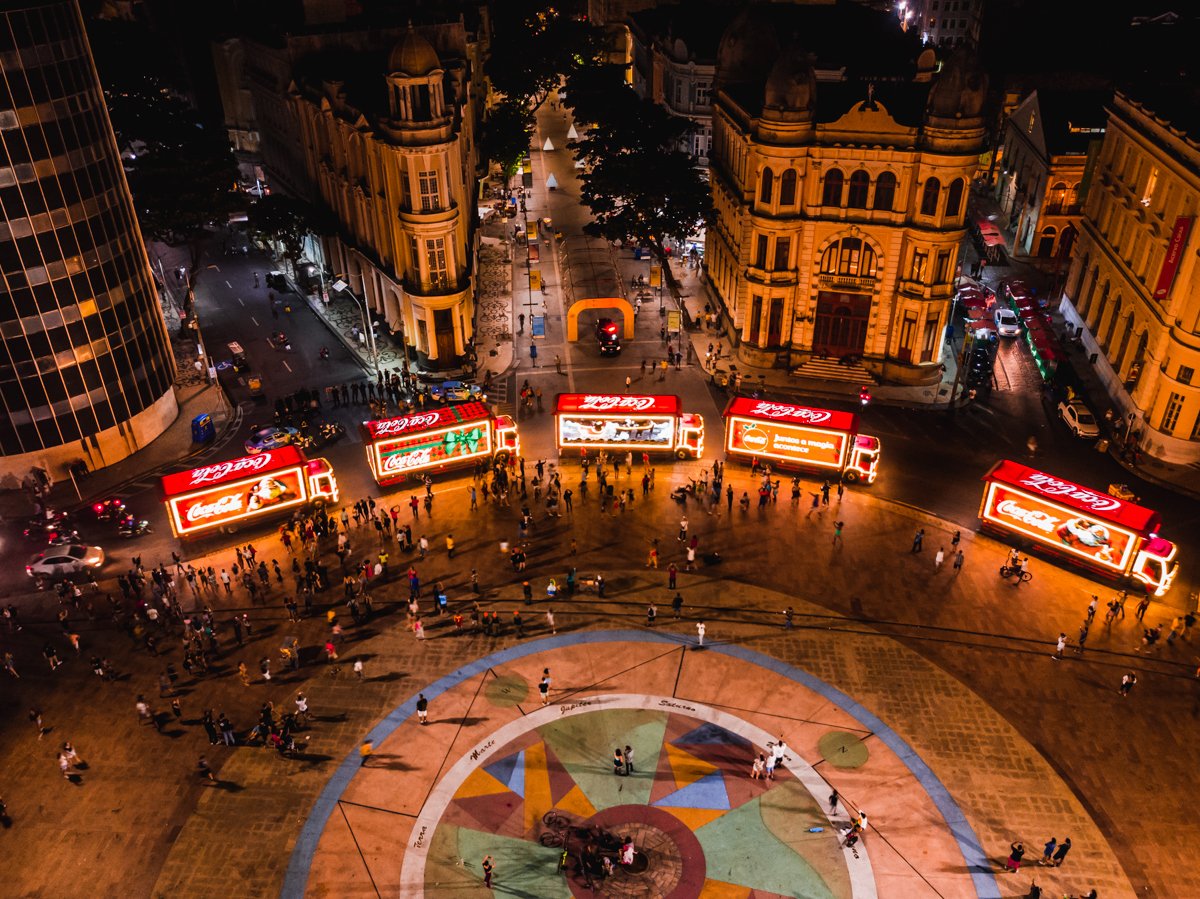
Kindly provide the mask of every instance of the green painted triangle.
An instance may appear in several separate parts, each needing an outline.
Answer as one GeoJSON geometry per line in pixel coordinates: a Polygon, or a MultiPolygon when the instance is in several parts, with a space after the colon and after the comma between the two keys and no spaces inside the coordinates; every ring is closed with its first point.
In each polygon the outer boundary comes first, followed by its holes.
{"type": "Polygon", "coordinates": [[[637,709],[612,709],[564,718],[539,728],[540,734],[595,808],[599,810],[619,805],[649,803],[656,766],[667,724],[668,714],[637,709]],[[612,764],[613,750],[628,745],[634,748],[635,772],[634,776],[615,776],[612,764]]]}
{"type": "MultiPolygon", "coordinates": [[[[495,896],[539,897],[539,899],[571,899],[571,893],[562,874],[556,871],[562,849],[542,846],[536,842],[502,836],[462,827],[457,827],[457,854],[468,863],[466,869],[481,885],[482,875],[481,860],[487,855],[492,855],[495,866],[493,889],[495,896]]],[[[425,895],[438,895],[427,882],[425,895]]]]}
{"type": "MultiPolygon", "coordinates": [[[[760,802],[772,794],[773,790],[725,814],[694,832],[703,849],[709,877],[760,891],[789,896],[803,896],[807,899],[833,899],[834,894],[827,883],[809,863],[790,846],[779,839],[764,823],[760,802]]],[[[837,834],[828,831],[819,836],[836,848],[837,834]]]]}

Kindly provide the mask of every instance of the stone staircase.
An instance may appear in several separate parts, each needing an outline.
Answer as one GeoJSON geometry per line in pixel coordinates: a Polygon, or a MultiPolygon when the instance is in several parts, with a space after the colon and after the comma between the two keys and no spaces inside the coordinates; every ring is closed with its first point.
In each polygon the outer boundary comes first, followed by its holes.
{"type": "Polygon", "coordinates": [[[812,356],[799,366],[791,371],[791,376],[816,380],[855,383],[862,385],[877,383],[876,377],[859,363],[848,365],[840,363],[837,359],[812,356]]]}

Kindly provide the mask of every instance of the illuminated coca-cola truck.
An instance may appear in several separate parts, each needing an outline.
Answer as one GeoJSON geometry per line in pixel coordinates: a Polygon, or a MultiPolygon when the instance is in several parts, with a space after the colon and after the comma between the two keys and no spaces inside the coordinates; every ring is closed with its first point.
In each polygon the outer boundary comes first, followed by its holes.
{"type": "Polygon", "coordinates": [[[983,478],[986,484],[979,515],[985,530],[1004,536],[1024,538],[1056,557],[1118,580],[1132,582],[1158,597],[1166,593],[1177,573],[1176,546],[1158,535],[1161,521],[1157,512],[1008,460],[997,463],[983,478]]]}
{"type": "Polygon", "coordinates": [[[684,412],[679,397],[668,395],[625,395],[559,394],[556,399],[555,428],[557,446],[560,453],[575,450],[605,450],[623,453],[672,454],[680,459],[700,457],[703,453],[704,421],[700,414],[684,412]]]}
{"type": "Polygon", "coordinates": [[[377,482],[382,485],[398,482],[417,472],[439,472],[464,465],[481,458],[503,458],[520,453],[518,432],[512,418],[506,415],[493,415],[482,402],[467,402],[386,419],[364,422],[362,428],[368,463],[377,482]]]}
{"type": "Polygon", "coordinates": [[[862,480],[870,484],[876,479],[881,446],[878,438],[858,433],[858,416],[853,413],[740,397],[734,397],[725,408],[726,430],[725,451],[730,456],[770,463],[773,467],[798,468],[834,474],[851,482],[862,480]]]}
{"type": "Polygon", "coordinates": [[[286,512],[337,502],[338,488],[332,467],[324,458],[309,459],[295,446],[287,445],[267,451],[162,477],[162,486],[169,521],[176,537],[184,538],[204,534],[218,528],[231,532],[239,523],[267,518],[286,512]]]}

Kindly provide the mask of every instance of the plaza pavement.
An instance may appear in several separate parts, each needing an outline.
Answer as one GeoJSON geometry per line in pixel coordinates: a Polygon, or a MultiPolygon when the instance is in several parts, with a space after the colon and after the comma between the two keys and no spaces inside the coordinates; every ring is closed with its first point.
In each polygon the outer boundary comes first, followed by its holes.
{"type": "MultiPolygon", "coordinates": [[[[686,621],[671,623],[665,572],[642,567],[651,537],[663,542],[662,566],[682,559],[674,538],[679,514],[660,475],[657,494],[615,517],[577,500],[574,518],[540,523],[532,541],[529,576],[539,600],[529,615],[529,640],[543,635],[544,584],[576,563],[581,575],[605,572],[608,596],[554,600],[559,633],[641,627],[648,599],[658,601],[660,629],[694,637],[694,620],[707,619],[709,639],[753,649],[813,675],[857,701],[905,740],[949,790],[997,870],[1011,840],[1022,839],[1033,854],[1049,836],[1072,836],[1075,848],[1062,869],[1037,873],[1053,894],[1082,893],[1095,884],[1102,897],[1200,895],[1200,880],[1185,862],[1200,846],[1189,798],[1198,705],[1192,646],[1180,643],[1148,658],[1135,655],[1136,621],[1094,626],[1086,654],[1051,660],[1052,641],[1061,629],[1073,637],[1094,585],[1049,563],[1034,563],[1034,582],[1014,590],[995,576],[1005,547],[965,532],[966,567],[960,575],[934,570],[932,558],[951,528],[920,513],[851,489],[840,506],[811,516],[787,504],[711,518],[692,507],[691,524],[704,549],[721,549],[721,566],[679,575],[686,621]],[[1116,694],[1120,674],[1138,670],[1140,683],[1127,700],[1116,694]],[[801,615],[793,633],[780,628],[785,603],[801,615]],[[915,527],[926,528],[924,553],[908,552],[915,527]],[[846,521],[844,547],[832,546],[833,518],[846,521]],[[579,542],[578,559],[564,557],[571,536],[579,542]]],[[[252,641],[240,652],[223,632],[224,658],[206,679],[182,679],[183,721],[167,723],[164,735],[138,723],[133,702],[139,692],[156,699],[162,664],[104,626],[81,621],[82,656],[51,674],[39,653],[47,639],[63,645],[47,594],[18,597],[25,630],[2,638],[22,673],[0,693],[0,789],[12,817],[0,866],[7,893],[20,896],[277,895],[313,802],[367,733],[426,686],[477,658],[518,644],[510,627],[503,638],[453,636],[443,621],[420,645],[406,629],[398,586],[377,591],[377,616],[363,628],[349,628],[337,677],[315,661],[326,629],[318,618],[291,625],[274,595],[267,606],[248,607],[245,595],[212,600],[221,621],[244,606],[258,623],[252,641]],[[288,708],[298,688],[308,692],[315,717],[305,754],[291,761],[262,749],[209,747],[197,720],[203,707],[224,710],[246,731],[266,699],[288,708]],[[305,668],[242,688],[233,671],[241,659],[252,669],[294,633],[305,647],[305,668]],[[77,786],[61,779],[53,750],[69,738],[90,764],[77,786]],[[87,670],[92,653],[110,656],[123,677],[105,684],[87,670]],[[203,752],[218,771],[219,785],[202,785],[193,770],[203,752]],[[30,706],[41,708],[50,731],[41,742],[25,715],[30,706]],[[349,670],[354,657],[366,659],[366,680],[358,684],[349,670]]],[[[454,604],[468,600],[466,571],[478,567],[487,607],[511,614],[521,589],[496,546],[514,530],[514,511],[488,507],[470,514],[460,479],[443,484],[429,536],[436,551],[446,531],[457,534],[459,555],[452,563],[437,551],[420,568],[426,586],[444,577],[454,604]]],[[[311,896],[374,893],[362,885],[363,861],[347,850],[309,886],[311,896]]],[[[905,828],[903,808],[889,808],[886,783],[871,789],[869,806],[882,831],[905,828]]],[[[596,651],[568,681],[594,683],[628,654],[617,641],[609,658],[596,651]]],[[[450,761],[458,727],[486,728],[487,722],[440,720],[428,736],[450,761]]],[[[395,768],[422,781],[430,758],[400,748],[395,768]]],[[[700,676],[691,699],[736,706],[700,676]]],[[[1003,896],[1024,894],[1029,882],[1024,875],[998,879],[1003,896]]],[[[748,471],[729,468],[737,493],[751,486],[748,471]]],[[[758,696],[762,686],[734,681],[720,686],[758,696]]],[[[1155,603],[1146,620],[1155,623],[1169,612],[1155,603]]],[[[283,553],[266,540],[256,542],[268,557],[283,553]]],[[[355,811],[336,810],[352,831],[355,811]]],[[[949,872],[967,877],[960,858],[949,872]]]]}

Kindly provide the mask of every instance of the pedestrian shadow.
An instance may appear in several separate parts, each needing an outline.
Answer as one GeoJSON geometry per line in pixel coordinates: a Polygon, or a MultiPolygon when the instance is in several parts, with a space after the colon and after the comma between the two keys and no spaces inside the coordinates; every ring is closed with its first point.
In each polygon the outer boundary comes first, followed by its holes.
{"type": "Polygon", "coordinates": [[[348,721],[348,715],[344,712],[336,715],[312,715],[310,720],[330,723],[338,723],[348,721]]]}
{"type": "Polygon", "coordinates": [[[403,672],[390,672],[388,673],[367,678],[366,681],[371,682],[382,683],[393,682],[401,680],[407,675],[403,672]]]}
{"type": "Polygon", "coordinates": [[[187,731],[177,728],[173,728],[169,730],[160,730],[161,733],[174,740],[186,735],[187,731]]]}
{"type": "Polygon", "coordinates": [[[377,768],[398,771],[410,771],[415,770],[414,766],[407,764],[401,756],[391,755],[382,755],[373,753],[365,759],[361,766],[363,768],[377,768]]]}
{"type": "Polygon", "coordinates": [[[318,764],[333,760],[332,756],[326,754],[303,752],[296,752],[287,757],[292,760],[312,764],[318,764]]]}
{"type": "Polygon", "coordinates": [[[73,785],[77,787],[83,787],[83,777],[79,774],[75,773],[66,774],[66,779],[73,785]]]}
{"type": "Polygon", "coordinates": [[[211,784],[212,789],[218,789],[233,793],[244,791],[245,787],[238,783],[230,781],[218,779],[211,784]]]}

